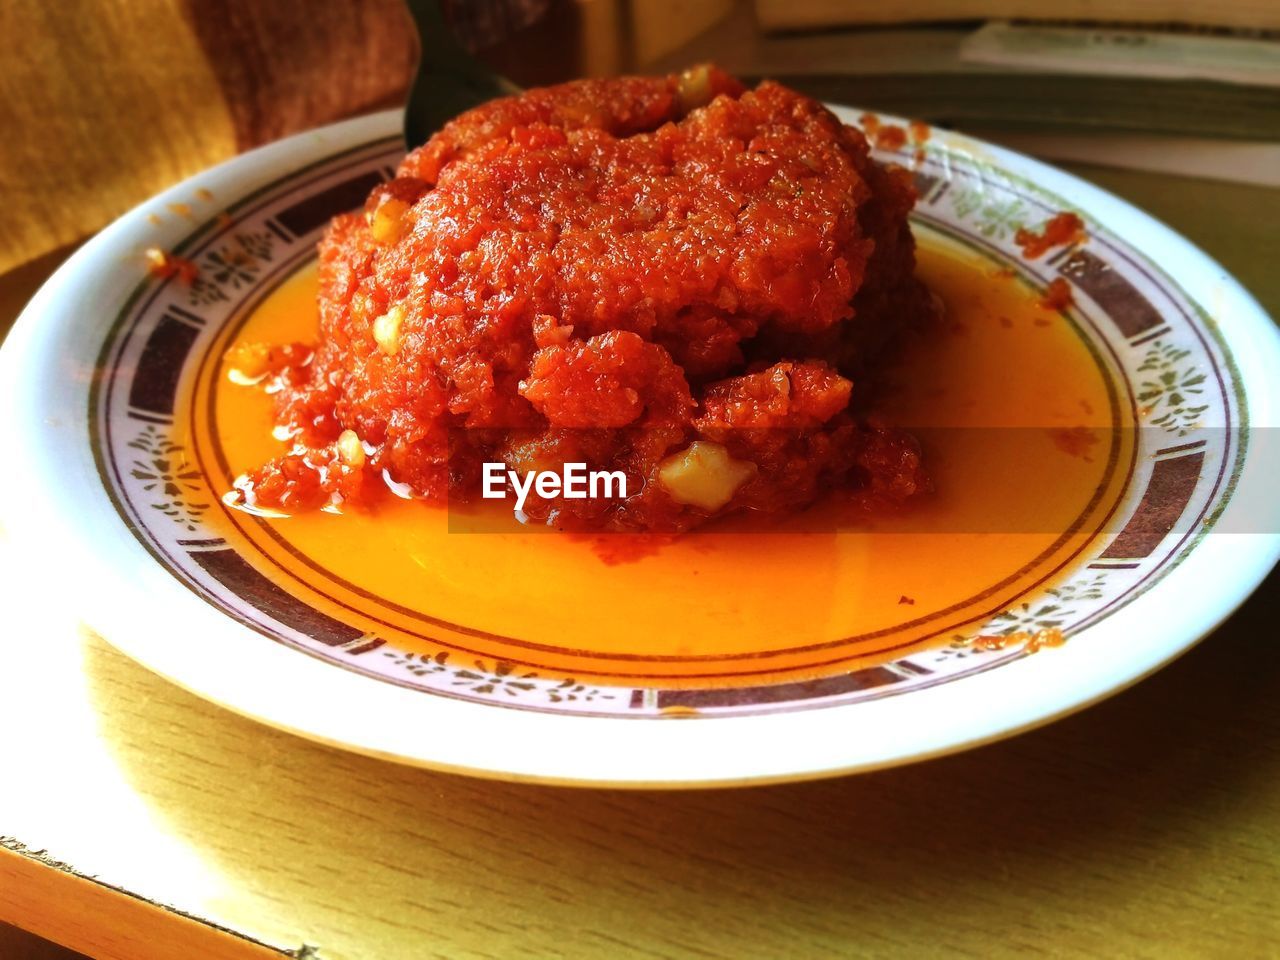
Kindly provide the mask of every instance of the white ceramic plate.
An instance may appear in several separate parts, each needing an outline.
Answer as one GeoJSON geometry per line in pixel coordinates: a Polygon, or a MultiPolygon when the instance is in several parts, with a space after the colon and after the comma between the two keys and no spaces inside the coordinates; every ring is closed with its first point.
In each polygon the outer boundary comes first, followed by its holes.
{"type": "Polygon", "coordinates": [[[1075,289],[1074,321],[1110,367],[1124,409],[1146,414],[1113,535],[1078,557],[1052,592],[1022,597],[994,615],[985,634],[1055,626],[1069,638],[1065,646],[1035,657],[1017,645],[984,650],[960,643],[805,683],[741,684],[729,690],[606,685],[564,678],[460,648],[431,656],[396,649],[354,614],[351,623],[307,605],[283,574],[231,548],[206,521],[220,507],[173,439],[202,360],[224,347],[227,328],[308,257],[328,216],[357,205],[398,160],[399,114],[385,113],[294,137],[218,166],[122,217],[72,257],[31,302],[0,352],[0,449],[9,453],[0,493],[5,525],[28,556],[57,576],[85,620],[119,648],[157,672],[230,709],[315,739],[404,762],[489,776],[565,783],[652,786],[743,784],[866,770],[953,751],[1038,725],[1118,691],[1184,651],[1230,613],[1276,563],[1280,537],[1263,442],[1280,415],[1280,339],[1267,315],[1218,265],[1169,229],[1103,191],[1028,158],[956,135],[936,133],[920,158],[909,145],[895,159],[915,168],[921,198],[915,221],[959,240],[1038,285],[1064,275],[1075,289]],[[1088,223],[1088,242],[1039,260],[1025,260],[1012,238],[1017,223],[1037,224],[1064,207],[1078,211],[1088,223]],[[141,252],[152,245],[178,252],[200,265],[195,286],[145,276],[141,252]],[[171,203],[193,206],[192,219],[172,215],[171,203]]]}

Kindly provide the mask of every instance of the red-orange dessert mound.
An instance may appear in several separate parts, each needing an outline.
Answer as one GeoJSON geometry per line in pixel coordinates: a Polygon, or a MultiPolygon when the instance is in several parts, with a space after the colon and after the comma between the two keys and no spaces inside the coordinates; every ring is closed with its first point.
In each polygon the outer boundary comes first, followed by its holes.
{"type": "Polygon", "coordinates": [[[370,502],[389,488],[438,502],[479,497],[484,462],[500,462],[522,474],[575,462],[626,474],[628,495],[579,500],[531,497],[524,511],[531,518],[574,528],[679,531],[733,510],[796,510],[832,488],[864,488],[899,501],[927,484],[914,443],[906,435],[864,423],[851,411],[856,379],[873,369],[886,344],[929,311],[929,296],[914,277],[914,244],[905,219],[916,198],[908,173],[872,162],[865,138],[815,101],[770,81],[750,90],[714,68],[698,68],[681,76],[580,81],[497,100],[462,115],[403,161],[396,179],[375,189],[362,213],[336,217],[320,246],[320,338],[309,361],[277,374],[278,420],[295,441],[292,452],[237,481],[245,503],[291,510],[370,502]]]}

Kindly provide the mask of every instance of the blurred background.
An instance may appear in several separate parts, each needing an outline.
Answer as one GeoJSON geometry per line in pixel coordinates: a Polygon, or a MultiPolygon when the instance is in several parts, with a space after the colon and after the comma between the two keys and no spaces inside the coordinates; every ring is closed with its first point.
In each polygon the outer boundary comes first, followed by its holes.
{"type": "MultiPolygon", "coordinates": [[[[626,72],[662,72],[709,59],[747,78],[771,76],[822,98],[963,130],[1054,161],[1153,212],[1224,263],[1277,316],[1280,311],[1280,20],[1276,0],[659,0],[445,0],[454,35],[493,68],[523,86],[626,72]]],[[[0,337],[40,283],[85,239],[122,213],[169,185],[254,146],[345,117],[401,105],[415,69],[419,41],[402,0],[63,0],[6,0],[0,7],[0,36],[7,38],[0,79],[0,337]]],[[[20,960],[72,956],[12,928],[0,927],[0,957],[20,960]]]]}
{"type": "MultiPolygon", "coordinates": [[[[1138,170],[1217,185],[1202,193],[1207,208],[1253,220],[1274,207],[1280,182],[1280,4],[1272,0],[894,0],[444,0],[445,12],[457,36],[491,66],[524,87],[591,75],[670,70],[705,59],[748,77],[773,76],[825,99],[914,117],[977,134],[1047,158],[1101,169],[1138,170]]],[[[0,164],[7,216],[0,220],[0,275],[75,243],[162,188],[246,149],[319,124],[402,103],[415,66],[418,40],[402,0],[276,0],[270,4],[245,0],[9,0],[0,7],[0,34],[15,39],[0,62],[0,129],[17,133],[0,141],[0,164]]],[[[1122,177],[1119,191],[1159,213],[1163,197],[1178,220],[1195,198],[1176,198],[1184,185],[1122,177]]],[[[1273,301],[1275,290],[1245,269],[1273,301]]],[[[1274,253],[1275,230],[1259,238],[1274,253]]]]}

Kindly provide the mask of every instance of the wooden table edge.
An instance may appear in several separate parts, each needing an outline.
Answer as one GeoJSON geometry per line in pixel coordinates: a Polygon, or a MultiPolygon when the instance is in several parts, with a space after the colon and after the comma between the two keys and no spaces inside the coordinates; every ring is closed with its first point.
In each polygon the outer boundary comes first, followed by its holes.
{"type": "Polygon", "coordinates": [[[278,948],[95,879],[11,837],[0,837],[0,920],[99,960],[168,960],[182,956],[200,957],[204,960],[322,960],[315,947],[304,944],[295,949],[278,948]]]}

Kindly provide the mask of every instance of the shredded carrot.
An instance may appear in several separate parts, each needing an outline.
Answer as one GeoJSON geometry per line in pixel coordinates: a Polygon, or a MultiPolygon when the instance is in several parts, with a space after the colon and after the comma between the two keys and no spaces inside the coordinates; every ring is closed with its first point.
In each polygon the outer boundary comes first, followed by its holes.
{"type": "Polygon", "coordinates": [[[874,141],[877,148],[888,150],[899,150],[907,143],[907,132],[903,127],[895,125],[880,125],[874,135],[874,141]]]}
{"type": "Polygon", "coordinates": [[[1026,640],[1025,647],[1026,652],[1033,653],[1048,647],[1058,647],[1063,645],[1066,639],[1059,628],[1054,627],[1037,631],[1026,640]]]}
{"type": "Polygon", "coordinates": [[[1038,302],[1039,306],[1045,310],[1062,311],[1071,306],[1074,302],[1072,290],[1069,283],[1061,276],[1051,281],[1047,288],[1045,293],[1038,302]]]}
{"type": "Polygon", "coordinates": [[[1017,631],[1004,635],[977,635],[970,644],[975,650],[990,651],[1000,650],[1011,646],[1022,645],[1025,652],[1034,653],[1049,647],[1057,647],[1065,644],[1065,638],[1060,628],[1054,627],[1030,631],[1017,631]]]}
{"type": "Polygon", "coordinates": [[[1068,245],[1080,242],[1085,239],[1084,224],[1080,217],[1070,212],[1060,212],[1044,224],[1040,233],[1020,228],[1015,235],[1015,243],[1022,248],[1023,255],[1030,259],[1036,259],[1054,247],[1068,245]]]}
{"type": "Polygon", "coordinates": [[[194,283],[198,276],[198,268],[192,261],[156,248],[149,248],[145,253],[149,273],[158,278],[176,277],[181,283],[188,285],[194,283]]]}

